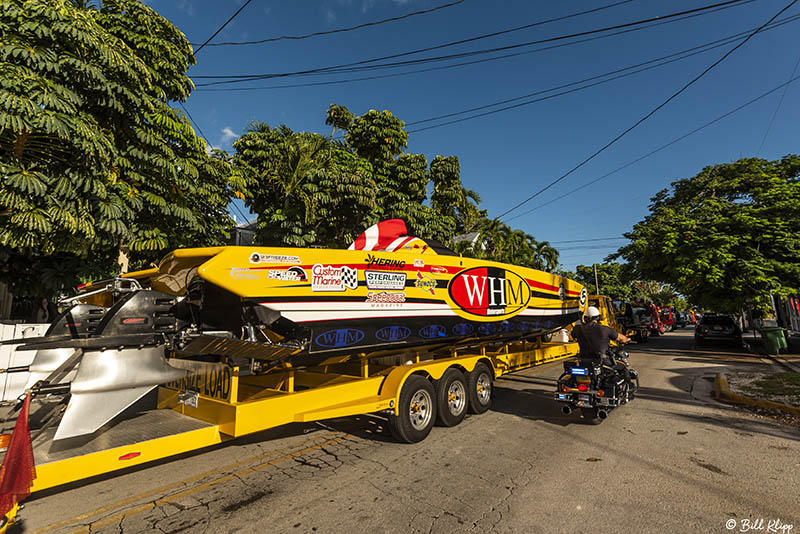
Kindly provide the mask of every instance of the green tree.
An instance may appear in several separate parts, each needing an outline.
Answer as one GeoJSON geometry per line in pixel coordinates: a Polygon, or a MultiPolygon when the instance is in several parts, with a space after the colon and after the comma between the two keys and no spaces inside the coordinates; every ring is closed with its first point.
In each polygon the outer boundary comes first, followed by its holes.
{"type": "Polygon", "coordinates": [[[800,157],[790,154],[777,162],[754,158],[707,167],[695,176],[674,182],[671,189],[662,191],[652,198],[649,215],[626,235],[632,241],[613,256],[625,258],[631,265],[636,276],[667,283],[695,304],[708,309],[725,312],[735,312],[750,304],[761,311],[770,309],[769,293],[798,293],[800,285],[800,157]]]}
{"type": "Polygon", "coordinates": [[[4,0],[0,5],[0,257],[3,278],[11,283],[16,295],[26,292],[52,293],[83,278],[115,272],[118,252],[129,248],[135,264],[154,260],[168,248],[181,245],[217,244],[223,242],[232,223],[225,210],[233,192],[243,186],[223,157],[210,156],[182,113],[169,106],[170,101],[185,101],[193,85],[184,72],[194,61],[190,45],[183,34],[155,11],[135,0],[105,0],[97,6],[70,0],[4,0]],[[27,277],[19,271],[23,264],[28,271],[57,272],[57,277],[27,277]]]}
{"type": "Polygon", "coordinates": [[[346,241],[354,239],[365,227],[376,222],[375,184],[370,164],[340,147],[332,148],[327,139],[315,133],[296,133],[284,125],[274,129],[264,123],[257,122],[250,125],[247,133],[234,142],[236,168],[249,178],[248,194],[245,203],[258,215],[257,236],[262,243],[276,245],[307,246],[313,244],[324,246],[341,246],[346,241]]]}

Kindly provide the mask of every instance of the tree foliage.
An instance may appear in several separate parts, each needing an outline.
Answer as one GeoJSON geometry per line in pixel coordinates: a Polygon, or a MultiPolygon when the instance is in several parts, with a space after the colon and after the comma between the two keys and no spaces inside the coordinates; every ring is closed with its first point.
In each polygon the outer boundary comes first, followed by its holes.
{"type": "Polygon", "coordinates": [[[738,311],[750,304],[761,310],[770,310],[769,293],[790,294],[800,290],[800,157],[790,154],[777,162],[754,158],[707,167],[695,176],[674,182],[671,189],[662,191],[652,198],[649,215],[626,235],[632,242],[618,251],[615,256],[625,258],[638,276],[667,283],[695,304],[708,309],[726,312],[738,311]]]}
{"type": "Polygon", "coordinates": [[[141,262],[157,258],[169,247],[222,243],[232,223],[225,211],[233,190],[243,187],[223,154],[209,155],[182,113],[169,106],[170,101],[185,101],[193,86],[185,72],[194,59],[187,38],[167,20],[137,0],[104,0],[97,6],[70,0],[4,0],[0,5],[0,246],[5,279],[14,283],[15,291],[55,289],[73,284],[75,279],[114,271],[118,248],[130,248],[134,259],[141,262]],[[21,278],[20,267],[29,270],[35,264],[38,269],[61,268],[62,276],[41,284],[21,278]]]}

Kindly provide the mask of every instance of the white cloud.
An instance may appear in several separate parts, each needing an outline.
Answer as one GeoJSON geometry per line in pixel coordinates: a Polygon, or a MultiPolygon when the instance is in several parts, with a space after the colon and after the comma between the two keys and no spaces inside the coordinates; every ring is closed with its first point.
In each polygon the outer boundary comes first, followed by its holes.
{"type": "Polygon", "coordinates": [[[220,138],[219,144],[222,145],[228,144],[240,136],[234,132],[230,127],[226,127],[222,129],[222,134],[220,138]]]}

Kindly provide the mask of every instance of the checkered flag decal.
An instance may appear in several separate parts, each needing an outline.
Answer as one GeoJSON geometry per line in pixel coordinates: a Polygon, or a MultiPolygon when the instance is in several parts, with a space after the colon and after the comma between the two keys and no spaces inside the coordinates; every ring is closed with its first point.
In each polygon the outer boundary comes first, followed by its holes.
{"type": "Polygon", "coordinates": [[[343,265],[342,270],[342,283],[346,288],[356,290],[358,283],[358,269],[353,269],[343,265]]]}

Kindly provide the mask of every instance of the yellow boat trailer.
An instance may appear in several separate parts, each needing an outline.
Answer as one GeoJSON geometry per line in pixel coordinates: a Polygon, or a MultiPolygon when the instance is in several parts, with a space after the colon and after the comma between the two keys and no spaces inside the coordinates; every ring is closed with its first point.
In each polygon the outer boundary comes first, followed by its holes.
{"type": "MultiPolygon", "coordinates": [[[[306,422],[378,412],[400,416],[410,407],[400,405],[401,395],[410,377],[417,375],[436,382],[451,368],[458,369],[469,377],[483,370],[489,370],[489,381],[466,380],[476,388],[475,395],[483,395],[488,399],[492,380],[508,373],[577,354],[577,343],[546,343],[537,340],[501,344],[497,346],[478,345],[474,353],[444,352],[421,362],[417,356],[405,365],[382,365],[368,359],[315,368],[299,369],[287,368],[262,375],[239,376],[239,368],[207,363],[208,369],[190,384],[169,384],[158,389],[158,409],[144,412],[100,432],[88,442],[53,452],[47,432],[34,440],[37,478],[33,481],[32,492],[38,491],[212,446],[246,435],[294,422],[306,422]]],[[[486,410],[471,406],[473,414],[486,410]]]]}
{"type": "MultiPolygon", "coordinates": [[[[578,351],[577,343],[547,343],[539,339],[493,344],[479,344],[459,352],[445,349],[422,356],[412,353],[411,359],[400,365],[385,365],[374,359],[363,359],[312,368],[295,369],[288,366],[262,375],[241,373],[239,368],[214,363],[192,364],[195,373],[191,379],[158,387],[158,409],[143,411],[100,431],[89,439],[54,446],[52,429],[47,429],[33,439],[36,474],[31,493],[221,444],[239,437],[294,422],[308,422],[377,412],[395,418],[414,416],[416,396],[409,400],[411,384],[427,383],[437,398],[442,398],[437,387],[451,368],[462,373],[470,391],[466,391],[471,413],[482,413],[490,408],[491,381],[506,374],[575,355],[578,351]]],[[[427,434],[396,434],[397,439],[408,442],[421,441],[427,434]]],[[[1,534],[15,522],[16,505],[0,528],[1,534]]],[[[180,360],[171,359],[171,365],[180,365],[180,360]]]]}

